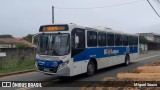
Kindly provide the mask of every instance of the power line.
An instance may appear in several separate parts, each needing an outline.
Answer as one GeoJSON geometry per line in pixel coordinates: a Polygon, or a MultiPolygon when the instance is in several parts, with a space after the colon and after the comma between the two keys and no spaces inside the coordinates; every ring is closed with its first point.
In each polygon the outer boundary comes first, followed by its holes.
{"type": "Polygon", "coordinates": [[[68,8],[56,7],[54,8],[61,9],[95,9],[106,8],[119,6],[126,5],[130,4],[137,3],[145,1],[146,0],[139,0],[141,1],[136,1],[124,3],[111,5],[108,6],[96,7],[83,8],[68,8]]]}
{"type": "Polygon", "coordinates": [[[160,16],[153,6],[150,2],[151,1],[147,0],[149,4],[154,11],[157,15],[159,18],[160,16]]]}

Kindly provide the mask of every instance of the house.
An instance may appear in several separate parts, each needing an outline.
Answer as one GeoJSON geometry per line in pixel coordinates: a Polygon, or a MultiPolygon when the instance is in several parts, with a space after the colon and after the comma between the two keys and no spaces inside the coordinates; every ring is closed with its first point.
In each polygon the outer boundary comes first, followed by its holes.
{"type": "Polygon", "coordinates": [[[160,34],[152,33],[137,33],[141,36],[143,36],[149,41],[147,45],[147,50],[156,50],[160,49],[160,34]]]}
{"type": "Polygon", "coordinates": [[[21,43],[29,45],[31,47],[38,47],[34,44],[33,44],[30,42],[22,38],[16,38],[16,40],[21,42],[21,43]]]}
{"type": "Polygon", "coordinates": [[[28,41],[22,38],[0,38],[0,48],[16,48],[16,44],[26,44],[30,46],[28,47],[35,47],[37,46],[28,41]]]}

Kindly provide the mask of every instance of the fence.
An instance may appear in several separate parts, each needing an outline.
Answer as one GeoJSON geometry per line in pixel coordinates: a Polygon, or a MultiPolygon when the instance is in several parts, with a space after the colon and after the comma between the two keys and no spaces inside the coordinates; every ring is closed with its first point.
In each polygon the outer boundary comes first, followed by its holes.
{"type": "Polygon", "coordinates": [[[22,56],[34,58],[35,56],[35,52],[36,52],[35,48],[2,48],[1,47],[0,52],[5,52],[7,57],[12,57],[10,58],[14,57],[17,57],[22,56]]]}

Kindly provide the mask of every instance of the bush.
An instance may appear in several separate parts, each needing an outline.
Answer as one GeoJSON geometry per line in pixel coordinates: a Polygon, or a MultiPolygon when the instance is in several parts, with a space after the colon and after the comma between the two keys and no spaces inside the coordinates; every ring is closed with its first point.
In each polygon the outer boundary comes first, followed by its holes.
{"type": "Polygon", "coordinates": [[[5,74],[15,72],[27,70],[34,69],[35,68],[34,63],[34,59],[32,58],[26,58],[22,61],[24,62],[19,63],[18,59],[17,58],[13,58],[7,57],[8,58],[4,58],[3,61],[2,68],[0,70],[0,74],[5,74]]]}
{"type": "Polygon", "coordinates": [[[16,44],[16,47],[19,48],[25,48],[30,46],[27,44],[16,44]]]}

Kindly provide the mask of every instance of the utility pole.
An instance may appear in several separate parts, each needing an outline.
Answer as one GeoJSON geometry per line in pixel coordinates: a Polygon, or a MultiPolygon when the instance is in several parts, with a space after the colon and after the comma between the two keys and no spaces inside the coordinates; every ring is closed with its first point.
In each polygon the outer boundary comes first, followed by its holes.
{"type": "Polygon", "coordinates": [[[54,6],[52,6],[52,22],[54,25],[54,6]]]}

